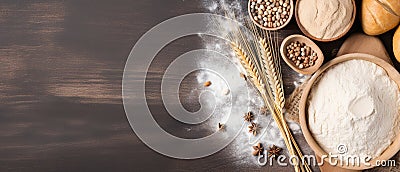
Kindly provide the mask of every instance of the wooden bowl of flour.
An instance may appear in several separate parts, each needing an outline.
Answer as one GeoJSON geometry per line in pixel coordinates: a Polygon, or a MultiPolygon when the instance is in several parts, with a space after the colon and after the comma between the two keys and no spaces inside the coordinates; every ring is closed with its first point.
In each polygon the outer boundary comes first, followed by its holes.
{"type": "MultiPolygon", "coordinates": [[[[295,10],[295,17],[297,24],[302,32],[308,37],[314,40],[324,42],[328,42],[336,40],[341,38],[348,33],[352,26],[355,20],[356,14],[356,4],[354,0],[351,0],[353,9],[353,12],[350,21],[350,23],[343,28],[342,29],[342,33],[335,37],[329,38],[319,38],[309,33],[305,27],[304,27],[300,21],[300,18],[298,13],[299,9],[299,2],[302,0],[298,0],[296,1],[295,10]]],[[[323,15],[324,14],[322,10],[321,15],[323,15]]],[[[332,19],[335,20],[337,19],[332,19]]]]}
{"type": "MultiPolygon", "coordinates": [[[[400,87],[400,75],[394,67],[387,62],[375,56],[367,54],[357,53],[353,53],[340,56],[330,61],[324,65],[313,75],[304,88],[299,105],[299,115],[300,123],[304,137],[317,156],[322,157],[329,154],[323,150],[313,137],[312,133],[309,129],[308,120],[308,107],[309,95],[315,83],[317,83],[319,79],[323,74],[326,71],[331,67],[341,63],[347,61],[355,59],[360,60],[365,60],[373,63],[383,68],[387,73],[390,78],[400,87]]],[[[349,170],[362,170],[366,169],[373,168],[378,161],[387,160],[394,156],[400,149],[400,136],[397,135],[392,143],[383,151],[381,155],[376,158],[369,161],[370,165],[369,166],[362,163],[360,163],[360,166],[356,166],[350,165],[346,167],[345,162],[341,162],[338,158],[338,165],[336,166],[349,170]],[[340,164],[344,164],[341,167],[340,164]]],[[[328,164],[328,159],[325,159],[325,164],[328,164]]]]}

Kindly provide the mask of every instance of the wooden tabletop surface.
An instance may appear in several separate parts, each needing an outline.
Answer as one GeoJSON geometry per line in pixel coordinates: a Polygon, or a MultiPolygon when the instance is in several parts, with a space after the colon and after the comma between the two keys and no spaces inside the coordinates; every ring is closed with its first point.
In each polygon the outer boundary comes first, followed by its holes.
{"type": "MultiPolygon", "coordinates": [[[[127,120],[122,103],[121,93],[123,69],[129,53],[135,43],[144,33],[157,24],[167,19],[184,14],[199,12],[207,12],[201,1],[179,0],[148,0],[144,1],[116,0],[111,1],[103,0],[92,1],[88,0],[19,0],[17,1],[0,1],[0,171],[162,171],[290,171],[293,167],[259,167],[254,165],[233,163],[239,160],[226,156],[231,151],[229,147],[211,156],[195,160],[180,160],[167,157],[157,153],[142,143],[132,130],[127,120]]],[[[174,58],[187,51],[202,47],[201,39],[189,37],[172,43],[158,54],[149,71],[147,82],[149,86],[148,97],[149,107],[157,121],[169,131],[179,135],[182,124],[173,121],[164,108],[160,96],[160,79],[165,69],[174,58]]],[[[345,38],[329,43],[317,43],[325,54],[325,61],[332,59],[345,38]]],[[[296,73],[283,63],[283,76],[287,95],[294,90],[293,82],[298,78],[296,73]]],[[[282,38],[295,33],[301,33],[293,18],[291,23],[280,31],[282,38]]],[[[393,60],[392,45],[393,30],[380,36],[393,60]]],[[[301,134],[295,136],[303,149],[308,147],[301,134]]],[[[361,32],[358,17],[350,32],[361,32]]],[[[400,69],[399,63],[395,62],[396,69],[400,69]]],[[[181,94],[185,95],[186,88],[181,94]]]]}

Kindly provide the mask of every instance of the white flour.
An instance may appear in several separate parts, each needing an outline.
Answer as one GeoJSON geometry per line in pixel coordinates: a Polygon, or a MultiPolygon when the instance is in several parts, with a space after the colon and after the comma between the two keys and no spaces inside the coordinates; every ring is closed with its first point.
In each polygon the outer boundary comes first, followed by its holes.
{"type": "Polygon", "coordinates": [[[344,155],[365,157],[368,156],[374,158],[380,155],[391,143],[399,130],[398,126],[399,104],[399,89],[395,82],[389,78],[384,69],[370,62],[362,60],[351,60],[332,67],[328,70],[314,87],[310,95],[308,114],[309,114],[309,124],[310,130],[316,140],[323,149],[328,153],[338,154],[337,145],[344,144],[349,151],[344,155]]]}

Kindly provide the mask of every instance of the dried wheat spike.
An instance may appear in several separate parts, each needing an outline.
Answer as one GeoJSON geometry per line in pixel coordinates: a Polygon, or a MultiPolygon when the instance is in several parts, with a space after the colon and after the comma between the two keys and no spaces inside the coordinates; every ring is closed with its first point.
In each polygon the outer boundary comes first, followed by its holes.
{"type": "Polygon", "coordinates": [[[264,85],[259,74],[259,73],[254,65],[254,64],[244,51],[239,44],[232,42],[231,45],[231,47],[240,60],[240,63],[241,61],[243,67],[245,68],[246,72],[251,79],[254,85],[256,86],[260,93],[264,93],[265,92],[264,85]]]}
{"type": "Polygon", "coordinates": [[[266,71],[266,75],[268,79],[268,81],[272,90],[275,102],[281,110],[282,110],[285,104],[285,100],[284,96],[283,85],[281,82],[280,77],[277,72],[279,70],[275,64],[275,60],[272,54],[271,49],[267,43],[265,38],[260,38],[259,43],[261,47],[262,53],[262,61],[264,65],[263,65],[266,71]]]}

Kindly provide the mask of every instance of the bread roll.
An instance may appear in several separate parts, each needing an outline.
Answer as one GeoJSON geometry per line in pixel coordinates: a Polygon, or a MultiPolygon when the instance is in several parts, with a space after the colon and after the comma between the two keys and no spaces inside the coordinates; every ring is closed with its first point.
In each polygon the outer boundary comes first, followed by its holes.
{"type": "Polygon", "coordinates": [[[387,31],[392,29],[398,25],[400,21],[400,17],[395,14],[393,14],[393,11],[397,11],[398,9],[393,10],[389,11],[384,8],[387,8],[391,6],[387,5],[383,5],[383,1],[387,4],[394,4],[393,7],[400,5],[398,4],[399,0],[381,0],[378,3],[378,0],[364,0],[362,1],[361,12],[361,19],[362,27],[365,33],[369,35],[378,35],[386,32],[387,31]]]}
{"type": "Polygon", "coordinates": [[[399,26],[396,31],[393,38],[393,51],[395,56],[398,62],[399,61],[400,63],[400,26],[399,26]]]}
{"type": "Polygon", "coordinates": [[[396,16],[400,16],[400,0],[376,0],[379,2],[383,5],[386,10],[392,13],[398,15],[396,16]]]}

